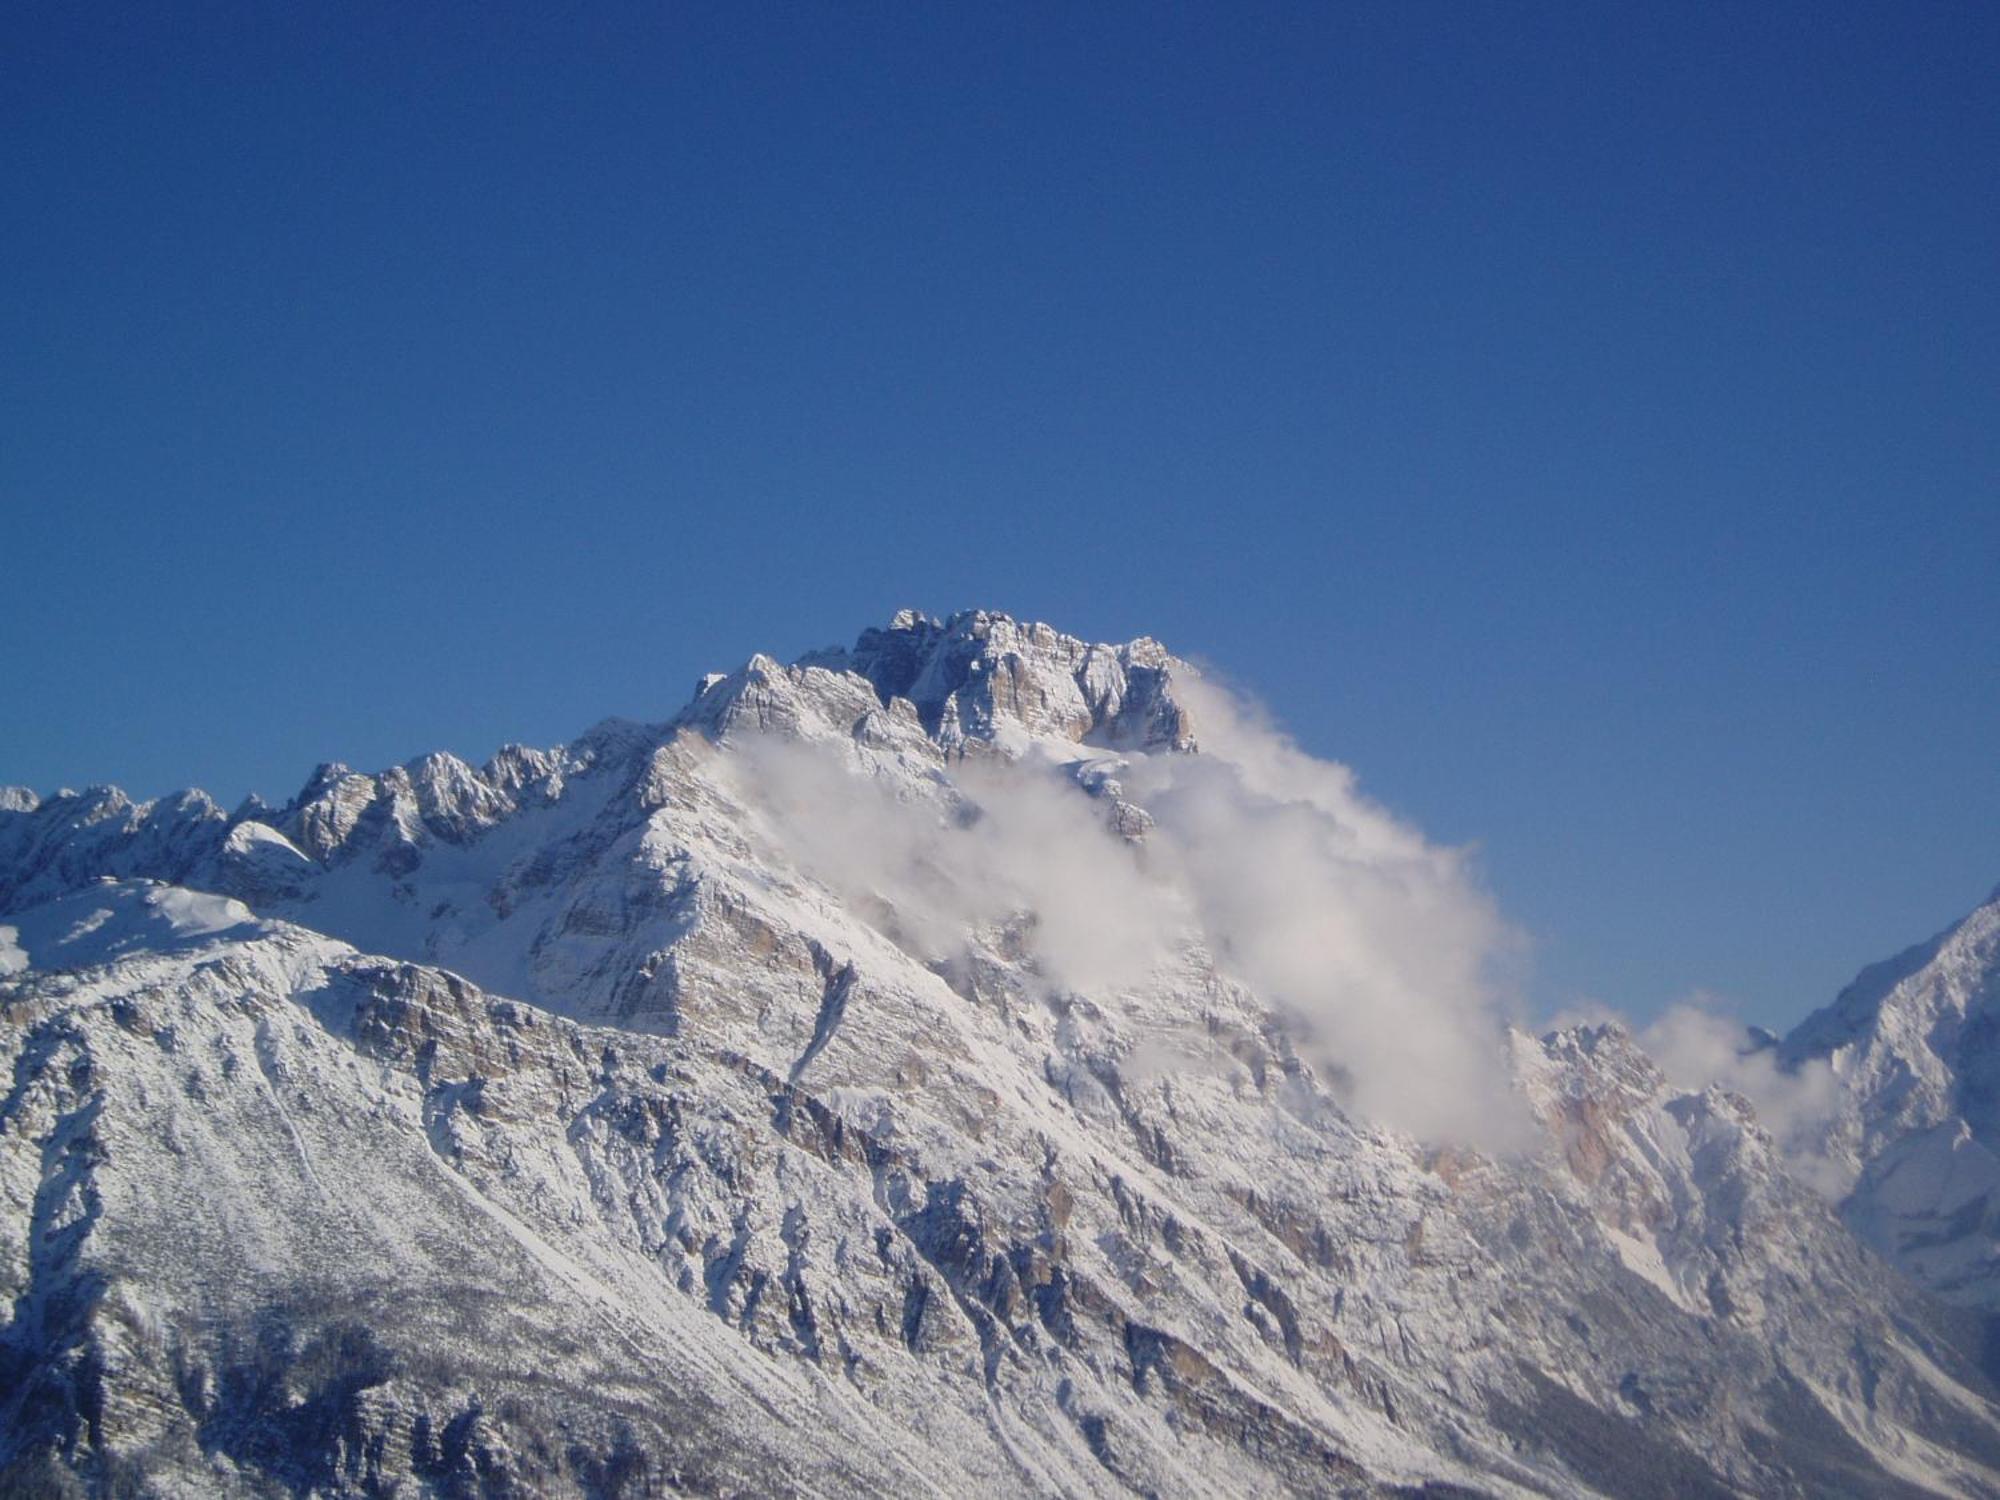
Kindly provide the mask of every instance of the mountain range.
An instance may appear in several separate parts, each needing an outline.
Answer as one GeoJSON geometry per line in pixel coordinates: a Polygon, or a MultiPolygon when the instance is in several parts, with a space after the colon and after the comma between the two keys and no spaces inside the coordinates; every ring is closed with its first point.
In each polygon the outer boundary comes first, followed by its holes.
{"type": "Polygon", "coordinates": [[[996,613],[902,614],[846,647],[709,676],[666,722],[606,721],[556,749],[505,748],[480,767],[441,753],[374,774],[323,764],[285,805],[0,790],[0,1493],[63,1496],[1217,1495],[2000,1495],[2000,1265],[2000,900],[1882,965],[1781,1040],[1742,1034],[1739,1050],[1779,1079],[1825,1079],[1824,1108],[1776,1130],[1728,1080],[1690,1081],[1615,1022],[1531,1034],[1511,1021],[1501,980],[1510,933],[1458,853],[1431,845],[1154,640],[1102,646],[996,613]]]}

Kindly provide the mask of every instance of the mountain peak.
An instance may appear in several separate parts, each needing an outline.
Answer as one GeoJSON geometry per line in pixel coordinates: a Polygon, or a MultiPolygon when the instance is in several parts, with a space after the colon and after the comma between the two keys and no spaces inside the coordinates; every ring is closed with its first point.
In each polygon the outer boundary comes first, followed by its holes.
{"type": "Polygon", "coordinates": [[[1957,1301],[2000,1307],[2000,1050],[2000,891],[1938,936],[1863,970],[1833,1003],[1805,1019],[1783,1042],[1780,1057],[1793,1070],[1821,1064],[1841,1081],[1840,1107],[1827,1129],[1828,1150],[1843,1160],[1857,1180],[1842,1209],[1852,1228],[1921,1283],[1957,1301]]]}
{"type": "Polygon", "coordinates": [[[948,752],[962,752],[972,743],[1005,744],[1022,736],[1129,749],[1192,751],[1196,746],[1193,714],[1175,691],[1175,680],[1199,675],[1150,636],[1115,645],[1089,642],[1046,625],[987,610],[961,610],[942,619],[903,608],[884,626],[864,629],[853,647],[810,651],[787,667],[764,655],[753,656],[737,673],[705,676],[683,717],[719,735],[740,724],[798,732],[815,719],[843,732],[857,724],[855,689],[864,686],[881,709],[908,702],[925,734],[948,752]]]}

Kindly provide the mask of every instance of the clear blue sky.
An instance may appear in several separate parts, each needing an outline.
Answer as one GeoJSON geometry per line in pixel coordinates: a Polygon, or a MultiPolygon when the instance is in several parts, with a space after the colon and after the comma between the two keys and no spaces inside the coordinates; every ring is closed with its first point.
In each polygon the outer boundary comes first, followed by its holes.
{"type": "Polygon", "coordinates": [[[564,740],[602,715],[666,716],[702,670],[842,639],[901,605],[1001,608],[1100,638],[1153,633],[1276,701],[1301,738],[1441,839],[1479,842],[1492,888],[1537,942],[1536,1000],[1551,1007],[1588,994],[1643,1013],[1701,986],[1776,1024],[1827,998],[1856,966],[1927,934],[2000,883],[2000,16],[1994,4],[1610,5],[601,6],[17,6],[0,49],[0,648],[0,781],[288,795],[321,758],[378,766],[430,749],[564,740]]]}

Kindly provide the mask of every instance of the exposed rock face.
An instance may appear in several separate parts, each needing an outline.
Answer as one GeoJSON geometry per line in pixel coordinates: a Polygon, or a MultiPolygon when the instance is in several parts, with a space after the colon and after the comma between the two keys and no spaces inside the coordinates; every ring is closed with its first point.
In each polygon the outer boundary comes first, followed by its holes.
{"type": "Polygon", "coordinates": [[[972,611],[941,623],[905,611],[885,630],[866,630],[844,664],[870,682],[885,703],[901,697],[913,703],[923,723],[950,749],[967,739],[991,739],[1010,720],[1031,732],[1140,748],[1192,749],[1195,740],[1190,718],[1168,688],[1175,668],[1187,671],[1156,642],[1144,638],[1119,647],[1092,645],[1039,624],[1018,624],[1005,616],[972,611]]]}
{"type": "Polygon", "coordinates": [[[137,806],[111,792],[0,807],[0,1041],[12,1079],[0,1116],[0,1492],[522,1495],[753,1494],[2000,1494],[2000,1415],[1946,1320],[1790,1179],[1741,1099],[1675,1090],[1622,1031],[1575,1030],[1495,1052],[1544,1134],[1520,1155],[1425,1144],[1352,1117],[1275,1008],[1194,935],[1136,983],[1052,983],[1037,935],[1062,915],[1035,907],[981,915],[945,950],[912,897],[836,880],[794,823],[827,800],[852,803],[842,838],[909,807],[947,827],[978,821],[981,765],[1040,758],[1058,769],[1048,807],[1143,859],[1150,814],[1125,798],[1126,770],[1201,742],[1182,665],[1150,641],[1103,648],[995,615],[904,616],[845,651],[713,677],[668,725],[607,724],[556,752],[506,751],[480,770],[441,756],[374,777],[324,767],[288,807],[224,814],[203,799],[137,806]],[[757,780],[759,757],[809,752],[829,779],[757,780]]]}

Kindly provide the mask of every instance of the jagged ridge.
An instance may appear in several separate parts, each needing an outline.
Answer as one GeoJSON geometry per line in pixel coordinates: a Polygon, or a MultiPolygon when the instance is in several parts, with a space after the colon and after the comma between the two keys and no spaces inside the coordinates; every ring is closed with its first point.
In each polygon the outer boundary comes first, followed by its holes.
{"type": "Polygon", "coordinates": [[[1743,1102],[1718,1090],[1680,1092],[1615,1028],[1514,1039],[1511,1065],[1547,1143],[1520,1160],[1429,1146],[1352,1118],[1275,1009],[1191,940],[1143,985],[1053,986],[1035,958],[1032,911],[976,926],[942,959],[911,937],[901,913],[837,892],[797,862],[742,769],[766,743],[811,747],[843,776],[951,820],[967,813],[958,767],[1043,756],[1069,780],[1076,814],[1144,842],[1143,808],[1120,812],[1122,765],[1195,747],[1183,666],[1150,641],[1103,648],[992,614],[904,616],[845,651],[714,677],[665,725],[608,724],[558,752],[505,752],[481,772],[437,757],[373,778],[329,767],[283,810],[16,797],[0,824],[0,998],[14,1082],[0,1128],[9,1479],[224,1491],[638,1494],[644,1485],[832,1492],[1377,1493],[1430,1484],[1497,1493],[2000,1493],[2000,1420],[1937,1310],[1859,1247],[1820,1201],[1793,1182],[1743,1102]]]}

